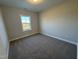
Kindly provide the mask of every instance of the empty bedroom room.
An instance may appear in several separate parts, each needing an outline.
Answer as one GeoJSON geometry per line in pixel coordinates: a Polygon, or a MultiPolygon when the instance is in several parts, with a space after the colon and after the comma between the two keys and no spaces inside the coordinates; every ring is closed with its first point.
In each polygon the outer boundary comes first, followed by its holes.
{"type": "Polygon", "coordinates": [[[0,59],[77,59],[77,55],[78,37],[78,0],[0,0],[0,59]]]}

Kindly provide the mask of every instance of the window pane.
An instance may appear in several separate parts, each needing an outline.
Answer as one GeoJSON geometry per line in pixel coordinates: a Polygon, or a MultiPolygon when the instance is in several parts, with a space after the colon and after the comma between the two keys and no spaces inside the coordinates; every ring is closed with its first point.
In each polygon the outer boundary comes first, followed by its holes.
{"type": "Polygon", "coordinates": [[[22,26],[23,31],[31,30],[31,19],[30,21],[31,17],[29,16],[21,16],[21,20],[22,26]]]}

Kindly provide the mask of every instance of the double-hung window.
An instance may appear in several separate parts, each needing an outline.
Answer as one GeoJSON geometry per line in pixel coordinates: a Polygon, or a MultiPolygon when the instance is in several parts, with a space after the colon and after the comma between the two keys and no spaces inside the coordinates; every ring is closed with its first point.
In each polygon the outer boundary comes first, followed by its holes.
{"type": "Polygon", "coordinates": [[[31,30],[31,17],[29,16],[22,16],[21,14],[20,19],[21,17],[22,29],[24,31],[31,30]]]}

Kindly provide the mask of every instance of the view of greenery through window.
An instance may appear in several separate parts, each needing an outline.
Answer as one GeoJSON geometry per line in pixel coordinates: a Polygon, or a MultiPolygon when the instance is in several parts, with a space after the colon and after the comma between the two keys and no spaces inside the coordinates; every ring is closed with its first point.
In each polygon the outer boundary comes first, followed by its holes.
{"type": "Polygon", "coordinates": [[[23,31],[31,30],[31,17],[29,16],[21,16],[21,20],[22,26],[23,31]]]}

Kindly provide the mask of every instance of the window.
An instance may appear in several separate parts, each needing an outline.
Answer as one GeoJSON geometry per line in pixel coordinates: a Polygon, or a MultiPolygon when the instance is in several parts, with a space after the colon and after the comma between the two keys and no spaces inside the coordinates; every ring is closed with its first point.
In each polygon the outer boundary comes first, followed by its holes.
{"type": "Polygon", "coordinates": [[[20,16],[22,25],[22,30],[24,31],[31,30],[31,17],[29,16],[20,16]]]}

